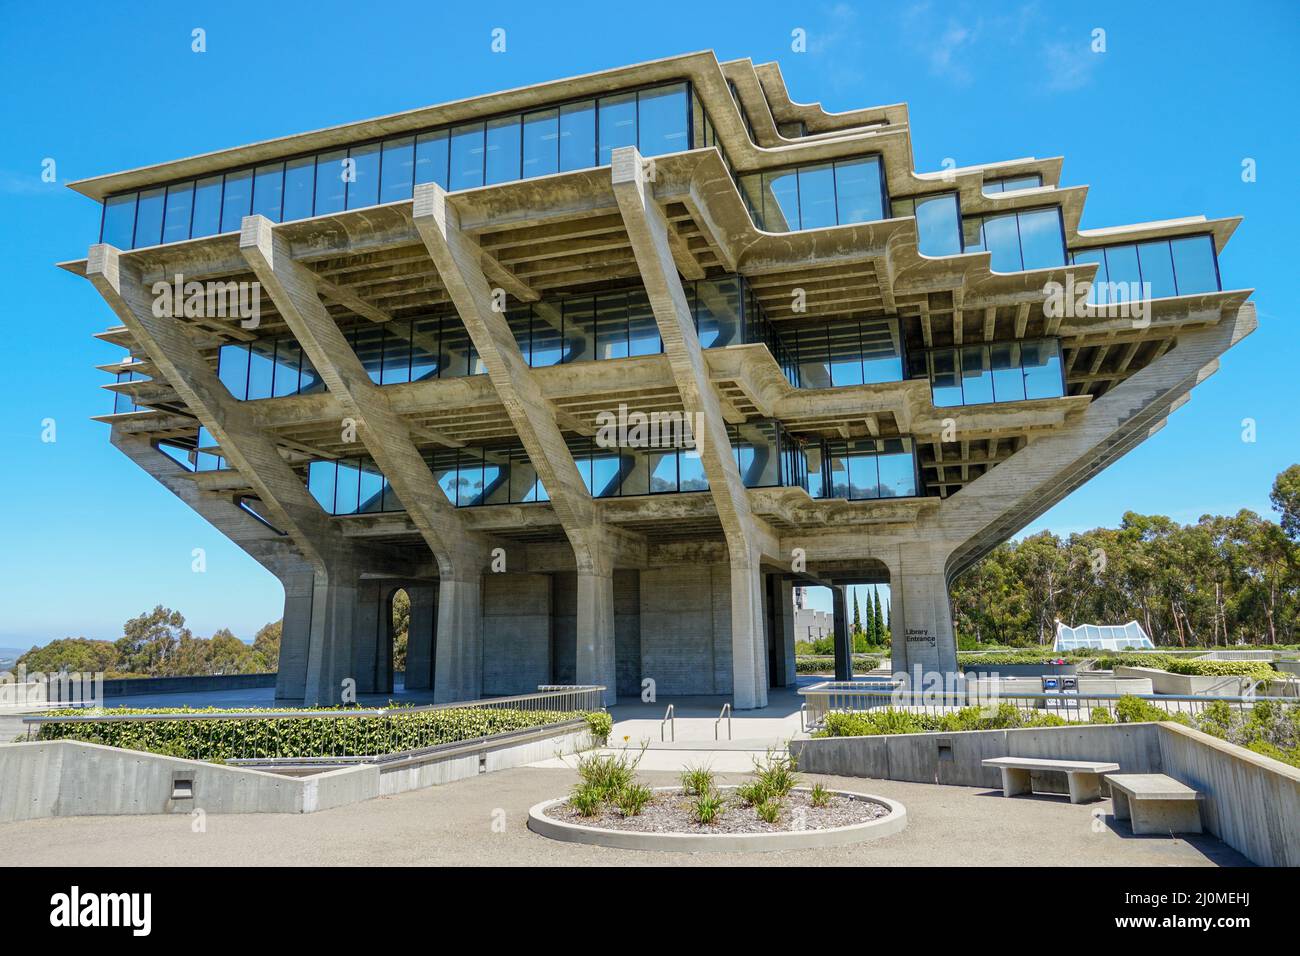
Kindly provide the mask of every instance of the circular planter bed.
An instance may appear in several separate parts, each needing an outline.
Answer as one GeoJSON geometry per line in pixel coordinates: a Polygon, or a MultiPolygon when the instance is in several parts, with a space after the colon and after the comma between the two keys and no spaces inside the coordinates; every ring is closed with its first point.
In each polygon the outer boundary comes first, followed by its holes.
{"type": "Polygon", "coordinates": [[[906,825],[906,809],[899,803],[883,797],[830,790],[831,800],[825,807],[812,807],[808,788],[796,788],[788,794],[776,823],[768,824],[733,794],[734,786],[717,788],[727,800],[725,811],[711,824],[699,824],[690,812],[693,799],[677,787],[655,788],[653,800],[636,816],[626,817],[616,808],[603,805],[597,815],[583,817],[563,797],[542,802],[530,808],[528,828],[551,839],[628,849],[692,851],[762,851],[840,846],[868,841],[900,832],[906,825]]]}

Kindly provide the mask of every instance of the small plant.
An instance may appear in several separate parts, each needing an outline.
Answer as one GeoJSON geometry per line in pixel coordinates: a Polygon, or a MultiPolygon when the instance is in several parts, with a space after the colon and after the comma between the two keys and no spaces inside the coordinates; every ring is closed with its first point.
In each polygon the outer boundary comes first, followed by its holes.
{"type": "Polygon", "coordinates": [[[821,808],[829,805],[831,797],[831,793],[825,786],[820,783],[816,783],[811,787],[810,800],[812,807],[821,808]]]}
{"type": "Polygon", "coordinates": [[[633,784],[624,788],[617,798],[616,803],[625,818],[639,815],[647,804],[652,800],[653,792],[648,786],[633,784]]]}
{"type": "Polygon", "coordinates": [[[788,795],[797,783],[796,764],[795,758],[787,753],[768,751],[763,760],[754,760],[755,773],[758,783],[762,785],[768,795],[780,799],[788,795]]]}
{"type": "Polygon", "coordinates": [[[584,786],[590,787],[600,794],[601,798],[610,802],[615,802],[620,794],[633,783],[635,771],[647,748],[643,746],[640,752],[634,756],[626,751],[616,754],[589,753],[577,756],[577,771],[584,786]]]}
{"type": "Polygon", "coordinates": [[[606,743],[613,728],[613,720],[611,715],[606,711],[588,712],[585,716],[593,742],[598,746],[602,746],[606,743]]]}
{"type": "Polygon", "coordinates": [[[687,767],[680,776],[681,785],[684,793],[689,796],[698,796],[714,790],[714,774],[706,767],[701,767],[687,767]]]}
{"type": "Polygon", "coordinates": [[[597,815],[604,800],[604,795],[592,785],[584,784],[574,789],[570,796],[569,803],[581,816],[588,817],[597,815]]]}
{"type": "Polygon", "coordinates": [[[781,805],[780,801],[774,798],[769,799],[754,806],[755,811],[758,817],[764,822],[770,824],[776,824],[780,816],[781,810],[781,805]]]}
{"type": "Polygon", "coordinates": [[[753,782],[737,786],[734,793],[748,806],[756,806],[765,802],[771,795],[763,783],[759,782],[753,782]]]}
{"type": "Polygon", "coordinates": [[[707,792],[699,795],[692,804],[692,811],[698,823],[705,825],[710,825],[716,822],[723,812],[725,807],[724,799],[717,792],[707,792]]]}

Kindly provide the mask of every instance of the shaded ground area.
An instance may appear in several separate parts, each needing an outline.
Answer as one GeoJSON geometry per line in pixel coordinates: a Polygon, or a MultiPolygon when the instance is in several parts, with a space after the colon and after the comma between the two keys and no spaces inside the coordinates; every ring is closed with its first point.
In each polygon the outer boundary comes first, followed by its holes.
{"type": "MultiPolygon", "coordinates": [[[[806,774],[803,781],[898,799],[908,808],[909,826],[903,833],[854,847],[744,854],[718,853],[687,854],[621,850],[557,843],[526,829],[527,808],[545,799],[564,795],[578,778],[570,769],[528,767],[482,775],[462,782],[307,815],[210,815],[204,833],[194,833],[189,815],[55,819],[0,825],[0,866],[29,865],[406,865],[917,865],[1183,866],[1249,865],[1244,858],[1212,837],[1134,837],[1111,816],[1110,801],[1076,806],[1059,797],[1003,798],[997,791],[806,774]]],[[[651,787],[676,784],[675,774],[647,770],[638,776],[651,787]]],[[[719,783],[744,782],[744,774],[719,774],[719,783]]]]}

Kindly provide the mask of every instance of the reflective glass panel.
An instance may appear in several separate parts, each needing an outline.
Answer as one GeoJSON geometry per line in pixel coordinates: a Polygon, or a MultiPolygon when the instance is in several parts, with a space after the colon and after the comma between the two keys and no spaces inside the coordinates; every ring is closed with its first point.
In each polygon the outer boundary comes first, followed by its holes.
{"type": "Polygon", "coordinates": [[[1055,340],[1044,340],[1024,343],[1021,350],[1026,399],[1031,399],[1061,397],[1064,393],[1059,345],[1055,340]]]}
{"type": "Polygon", "coordinates": [[[411,363],[412,351],[410,338],[411,332],[411,323],[403,320],[395,320],[386,325],[382,363],[381,384],[393,384],[411,381],[411,363]]]}
{"type": "Polygon", "coordinates": [[[764,198],[763,213],[766,231],[781,232],[794,231],[800,229],[798,182],[797,172],[792,171],[774,173],[768,172],[763,173],[763,194],[764,198]]]}
{"type": "Polygon", "coordinates": [[[622,358],[628,356],[628,337],[626,295],[620,292],[600,295],[595,298],[596,348],[596,359],[622,358]]]}
{"type": "Polygon", "coordinates": [[[162,241],[167,243],[189,239],[190,223],[193,201],[194,185],[193,182],[171,186],[167,189],[166,205],[162,241]]]}
{"type": "Polygon", "coordinates": [[[316,165],[314,214],[318,216],[342,211],[345,207],[346,191],[345,175],[348,167],[346,163],[347,157],[345,149],[319,154],[316,165]]]}
{"type": "Polygon", "coordinates": [[[962,392],[956,351],[951,349],[939,349],[931,352],[929,356],[933,404],[937,407],[953,407],[963,405],[962,392]]]}
{"type": "Polygon", "coordinates": [[[798,172],[799,207],[800,213],[800,229],[807,229],[828,227],[836,224],[835,176],[830,164],[803,167],[798,172]]]}
{"type": "Polygon", "coordinates": [[[287,161],[285,169],[282,221],[292,221],[311,217],[313,213],[313,195],[315,175],[315,157],[303,157],[287,161]]]}
{"type": "Polygon", "coordinates": [[[1142,298],[1140,287],[1141,278],[1139,268],[1136,246],[1132,245],[1105,248],[1105,254],[1111,301],[1115,303],[1126,302],[1142,298]]]}
{"type": "Polygon", "coordinates": [[[641,91],[638,95],[639,152],[645,157],[683,151],[688,148],[688,118],[686,84],[676,85],[641,91]]]}
{"type": "Polygon", "coordinates": [[[651,450],[648,454],[650,477],[650,494],[675,493],[677,489],[677,453],[673,451],[659,451],[651,450]]]}
{"type": "Polygon", "coordinates": [[[250,214],[252,197],[252,171],[247,170],[226,175],[222,201],[221,232],[232,232],[239,231],[243,218],[250,214]]]}
{"type": "Polygon", "coordinates": [[[138,248],[159,244],[161,236],[164,200],[164,188],[158,188],[145,190],[139,193],[134,234],[134,247],[138,248]]]}
{"type": "Polygon", "coordinates": [[[878,220],[884,218],[881,166],[878,158],[873,157],[869,159],[837,162],[835,166],[835,176],[838,211],[838,220],[840,224],[878,220]]]}
{"type": "Polygon", "coordinates": [[[522,148],[522,172],[524,178],[552,174],[559,170],[559,110],[551,109],[528,114],[523,117],[522,148]]]}
{"type": "Polygon", "coordinates": [[[596,149],[595,102],[589,100],[560,107],[559,131],[560,139],[560,171],[568,171],[596,166],[596,149]]]}
{"type": "Polygon", "coordinates": [[[354,515],[358,509],[360,486],[360,462],[356,459],[346,459],[338,463],[335,484],[335,515],[354,515]]]}
{"type": "Polygon", "coordinates": [[[252,400],[268,398],[272,396],[275,367],[275,339],[260,339],[250,343],[250,359],[248,375],[248,386],[247,399],[252,400]]]}
{"type": "Polygon", "coordinates": [[[415,184],[421,184],[433,182],[447,189],[449,178],[449,133],[445,130],[417,136],[415,151],[415,184]]]}
{"type": "Polygon", "coordinates": [[[335,514],[335,489],[337,466],[334,461],[311,461],[308,467],[308,487],[310,492],[327,514],[335,514]]]}
{"type": "Polygon", "coordinates": [[[956,255],[962,253],[962,241],[957,197],[954,193],[916,200],[915,213],[917,222],[919,249],[922,254],[934,257],[956,255]]]}
{"type": "Polygon", "coordinates": [[[382,510],[383,495],[385,480],[382,474],[373,462],[363,461],[358,464],[359,480],[359,494],[358,513],[376,513],[382,510]]]}
{"type": "Polygon", "coordinates": [[[479,187],[483,185],[484,139],[484,123],[475,123],[454,128],[451,132],[450,163],[450,180],[449,191],[479,187]]]}
{"type": "Polygon", "coordinates": [[[1022,212],[1018,214],[1023,266],[1025,270],[1039,269],[1065,265],[1065,253],[1060,212],[1055,208],[1022,212]]]}
{"type": "Polygon", "coordinates": [[[916,471],[910,441],[900,440],[882,441],[883,451],[876,457],[879,477],[878,485],[882,497],[913,497],[917,495],[916,471]]]}
{"type": "Polygon", "coordinates": [[[1024,400],[1025,396],[1024,376],[1020,364],[1020,345],[1016,343],[1003,343],[990,346],[990,360],[993,382],[993,400],[999,402],[1024,400]]]}
{"type": "Polygon", "coordinates": [[[969,346],[962,349],[962,371],[963,403],[967,405],[993,402],[993,385],[989,362],[988,348],[982,346],[969,346]]]}
{"type": "Polygon", "coordinates": [[[531,367],[540,368],[559,364],[565,360],[562,336],[562,307],[560,303],[550,302],[537,302],[531,306],[531,367]]]}
{"type": "Polygon", "coordinates": [[[599,157],[597,165],[605,165],[611,163],[611,155],[614,148],[636,145],[636,94],[620,94],[613,96],[602,97],[598,101],[599,157]]]}
{"type": "Polygon", "coordinates": [[[596,358],[593,302],[591,298],[585,296],[567,300],[563,303],[564,315],[564,335],[563,362],[592,360],[596,358]]]}
{"type": "Polygon", "coordinates": [[[100,242],[122,249],[130,249],[132,245],[134,229],[137,194],[132,193],[127,195],[107,198],[104,205],[104,215],[100,242]]]}
{"type": "Polygon", "coordinates": [[[652,354],[658,354],[662,349],[657,323],[644,289],[630,290],[627,295],[629,345],[629,354],[634,356],[652,354]]]}
{"type": "Polygon", "coordinates": [[[678,454],[679,482],[680,492],[708,490],[709,486],[705,474],[702,459],[697,455],[693,455],[683,451],[678,454]]]}
{"type": "Polygon", "coordinates": [[[274,222],[280,221],[283,205],[284,163],[275,163],[258,167],[255,173],[252,209],[253,214],[264,216],[274,222]]]}
{"type": "Polygon", "coordinates": [[[858,322],[827,322],[830,373],[832,386],[858,385],[863,383],[862,356],[858,322]]]}
{"type": "Polygon", "coordinates": [[[1166,239],[1152,242],[1139,243],[1137,247],[1143,283],[1150,286],[1149,297],[1154,298],[1170,297],[1177,294],[1169,243],[1166,239]]]}
{"type": "Polygon", "coordinates": [[[346,205],[348,209],[362,208],[375,205],[379,200],[380,172],[380,157],[381,145],[376,143],[350,148],[348,162],[349,179],[347,183],[346,205]]]}
{"type": "Polygon", "coordinates": [[[1088,302],[1095,305],[1108,303],[1109,299],[1107,288],[1107,273],[1104,252],[1100,249],[1078,251],[1072,254],[1072,260],[1076,264],[1098,263],[1098,268],[1088,296],[1088,302]]]}
{"type": "Polygon", "coordinates": [[[512,181],[520,179],[521,149],[521,121],[519,115],[488,121],[486,133],[486,183],[491,184],[512,181]]]}
{"type": "Polygon", "coordinates": [[[414,173],[414,137],[402,137],[389,140],[383,144],[382,153],[381,182],[379,201],[385,203],[409,199],[413,195],[414,173]]]}
{"type": "Polygon", "coordinates": [[[1220,285],[1213,240],[1209,235],[1172,239],[1171,244],[1178,294],[1183,295],[1219,291],[1220,285]]]}
{"type": "Polygon", "coordinates": [[[235,399],[244,400],[247,396],[249,364],[249,351],[247,343],[235,345],[223,345],[219,351],[218,364],[218,374],[221,381],[235,399]]]}
{"type": "Polygon", "coordinates": [[[275,365],[273,373],[272,396],[277,397],[292,395],[297,393],[299,384],[299,370],[302,352],[296,342],[288,338],[282,338],[276,342],[275,365]]]}
{"type": "Polygon", "coordinates": [[[983,238],[984,244],[991,257],[990,265],[991,271],[1003,273],[1021,271],[1022,265],[1019,237],[1015,213],[999,216],[986,217],[983,222],[983,238]]]}
{"type": "Polygon", "coordinates": [[[420,381],[438,377],[440,352],[439,343],[439,334],[440,320],[435,317],[416,320],[412,327],[412,354],[410,376],[410,381],[420,381]]]}

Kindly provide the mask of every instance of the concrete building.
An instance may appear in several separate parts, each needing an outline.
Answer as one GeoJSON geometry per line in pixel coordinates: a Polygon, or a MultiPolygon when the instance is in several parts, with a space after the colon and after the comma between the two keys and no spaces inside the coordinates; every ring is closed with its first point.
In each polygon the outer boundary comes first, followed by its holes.
{"type": "MultiPolygon", "coordinates": [[[[284,582],[285,606],[278,697],[332,703],[350,678],[361,691],[383,691],[392,681],[388,602],[399,587],[412,599],[407,684],[448,700],[524,691],[544,683],[598,682],[619,693],[728,694],[741,709],[764,705],[768,688],[794,682],[793,584],[834,587],[837,631],[844,634],[844,585],[890,583],[896,668],[956,669],[947,584],[986,552],[1156,430],[1255,322],[1249,290],[1223,291],[1216,256],[1240,220],[1192,218],[1081,231],[1085,187],[1060,185],[1061,158],[1027,158],[925,174],[914,171],[906,105],[831,113],[790,98],[776,64],[720,63],[707,51],[392,115],[81,181],[71,187],[103,205],[102,233],[85,258],[61,266],[92,281],[119,321],[99,336],[127,353],[113,364],[112,443],[284,582]]],[[[135,535],[148,537],[148,516],[133,516],[135,535]]]]}

